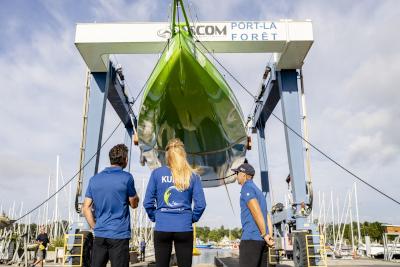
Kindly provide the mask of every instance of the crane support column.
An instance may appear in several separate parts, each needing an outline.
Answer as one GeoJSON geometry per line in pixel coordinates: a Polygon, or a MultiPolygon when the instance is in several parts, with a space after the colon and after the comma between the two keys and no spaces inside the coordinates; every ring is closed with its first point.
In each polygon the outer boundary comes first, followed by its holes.
{"type": "MultiPolygon", "coordinates": [[[[121,142],[125,143],[131,154],[132,137],[135,131],[136,125],[136,118],[133,113],[129,99],[125,89],[124,76],[121,68],[115,68],[109,60],[108,70],[104,72],[92,72],[88,77],[91,81],[87,87],[89,91],[86,95],[86,100],[84,111],[84,119],[82,141],[79,178],[75,204],[77,212],[80,213],[89,181],[92,176],[98,173],[102,144],[103,146],[103,133],[107,99],[126,129],[125,135],[121,142]]],[[[93,237],[90,231],[90,228],[85,219],[82,218],[74,223],[70,228],[67,237],[67,244],[74,244],[81,242],[83,238],[85,242],[92,242],[93,237]]],[[[77,265],[80,262],[78,257],[81,257],[82,266],[90,266],[90,254],[84,251],[82,255],[69,258],[68,263],[77,265]]],[[[130,165],[131,157],[129,157],[128,170],[130,165]]]]}
{"type": "Polygon", "coordinates": [[[294,257],[295,267],[314,265],[320,261],[318,247],[320,243],[318,229],[316,225],[308,221],[309,213],[311,209],[310,196],[311,192],[307,192],[307,184],[304,163],[304,149],[302,137],[302,132],[301,115],[297,69],[284,69],[276,70],[276,64],[270,64],[266,69],[256,104],[253,117],[253,131],[257,133],[262,191],[265,193],[268,207],[272,214],[272,222],[274,226],[277,248],[285,250],[286,255],[298,255],[294,257]],[[270,194],[270,178],[268,172],[265,132],[266,123],[271,116],[277,117],[273,112],[280,100],[281,104],[282,114],[282,121],[284,125],[284,129],[290,179],[285,179],[289,184],[289,193],[291,196],[289,200],[289,205],[285,208],[282,203],[273,203],[270,194]]]}
{"type": "MultiPolygon", "coordinates": [[[[108,100],[125,127],[126,133],[124,142],[130,150],[132,142],[132,136],[134,132],[135,117],[130,106],[129,99],[125,91],[124,78],[122,73],[122,69],[115,69],[111,61],[109,61],[109,67],[107,72],[91,72],[92,80],[89,96],[87,100],[88,107],[87,112],[84,116],[87,120],[86,128],[82,130],[86,133],[82,137],[84,146],[82,146],[80,167],[81,171],[79,177],[76,204],[76,208],[79,213],[84,199],[85,193],[90,177],[98,173],[99,169],[100,153],[102,142],[106,105],[108,100]]],[[[128,165],[130,167],[130,159],[128,165]]]]}
{"type": "Polygon", "coordinates": [[[285,125],[284,129],[286,142],[286,146],[291,180],[290,180],[293,199],[293,205],[295,205],[296,229],[300,230],[304,229],[306,217],[304,214],[304,207],[307,203],[306,187],[306,183],[304,166],[303,145],[302,140],[296,133],[301,134],[301,119],[297,79],[297,70],[282,70],[277,72],[277,77],[280,93],[283,118],[285,125]]]}
{"type": "Polygon", "coordinates": [[[87,114],[84,114],[87,120],[86,129],[82,130],[86,133],[81,137],[86,139],[81,143],[86,145],[82,149],[82,153],[80,165],[80,170],[77,193],[76,208],[78,212],[81,210],[81,205],[82,205],[89,178],[98,172],[100,153],[96,153],[101,149],[105,114],[106,104],[108,93],[111,73],[109,72],[97,72],[91,73],[92,78],[92,82],[90,83],[89,96],[87,100],[88,109],[87,114]],[[90,158],[94,156],[93,160],[90,158]],[[91,138],[87,138],[88,135],[91,138]]]}

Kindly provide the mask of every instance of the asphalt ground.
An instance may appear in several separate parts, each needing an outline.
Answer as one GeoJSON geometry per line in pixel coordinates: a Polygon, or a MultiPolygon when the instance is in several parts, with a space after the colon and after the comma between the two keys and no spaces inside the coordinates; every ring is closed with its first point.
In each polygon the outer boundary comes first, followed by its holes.
{"type": "MultiPolygon", "coordinates": [[[[382,260],[365,259],[349,260],[333,260],[329,259],[327,266],[344,267],[350,266],[367,267],[374,266],[379,267],[396,266],[400,266],[400,262],[386,262],[382,260]]],[[[237,267],[239,266],[238,262],[238,258],[234,257],[228,257],[226,258],[222,258],[222,260],[226,265],[224,266],[231,267],[237,267]]],[[[293,262],[289,261],[286,261],[276,266],[279,267],[294,267],[293,262]]],[[[56,264],[52,263],[47,263],[43,265],[46,267],[65,267],[69,265],[56,264]]],[[[145,263],[141,263],[137,264],[131,264],[130,267],[146,267],[149,265],[145,263]]],[[[197,264],[192,267],[215,267],[215,265],[209,264],[197,264]]],[[[0,263],[0,267],[10,267],[10,265],[1,265],[0,263]]]]}
{"type": "MultiPolygon", "coordinates": [[[[327,266],[343,267],[350,266],[366,267],[373,266],[379,267],[394,266],[400,266],[400,262],[386,262],[382,260],[364,259],[340,260],[336,260],[328,259],[327,266]]],[[[239,267],[238,258],[234,257],[229,257],[225,258],[220,258],[220,260],[224,263],[226,267],[239,267]]],[[[293,262],[289,261],[286,261],[276,266],[279,267],[292,267],[294,266],[293,262]]],[[[211,266],[213,265],[208,265],[211,266]]]]}

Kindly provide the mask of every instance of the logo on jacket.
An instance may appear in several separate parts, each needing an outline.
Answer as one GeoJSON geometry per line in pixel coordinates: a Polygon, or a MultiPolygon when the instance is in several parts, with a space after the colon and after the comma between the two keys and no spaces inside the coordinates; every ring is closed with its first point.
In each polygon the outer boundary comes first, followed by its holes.
{"type": "Polygon", "coordinates": [[[182,205],[182,203],[178,202],[177,203],[174,199],[176,194],[182,192],[182,191],[178,189],[174,186],[171,186],[165,191],[164,196],[164,201],[168,207],[175,208],[182,205]]]}

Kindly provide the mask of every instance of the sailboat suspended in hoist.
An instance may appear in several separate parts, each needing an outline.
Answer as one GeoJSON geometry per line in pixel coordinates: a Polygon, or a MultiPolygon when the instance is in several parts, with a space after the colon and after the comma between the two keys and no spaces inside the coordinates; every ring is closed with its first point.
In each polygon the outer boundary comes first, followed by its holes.
{"type": "Polygon", "coordinates": [[[204,187],[213,187],[233,182],[235,178],[231,176],[231,166],[236,166],[243,162],[246,153],[247,137],[242,114],[240,107],[231,89],[221,74],[196,45],[183,4],[181,0],[174,0],[173,15],[171,26],[171,36],[145,87],[138,122],[138,137],[143,161],[151,168],[156,168],[165,163],[165,148],[168,141],[172,138],[178,137],[184,142],[190,164],[197,169],[201,176],[204,187]],[[176,23],[177,9],[179,1],[186,23],[176,23]]]}

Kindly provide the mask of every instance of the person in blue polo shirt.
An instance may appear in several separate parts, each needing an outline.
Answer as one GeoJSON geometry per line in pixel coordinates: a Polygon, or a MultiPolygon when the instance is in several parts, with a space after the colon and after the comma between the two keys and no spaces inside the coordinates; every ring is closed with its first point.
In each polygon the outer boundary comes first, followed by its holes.
{"type": "Polygon", "coordinates": [[[190,166],[187,160],[184,145],[179,139],[173,139],[168,142],[166,149],[166,158],[167,166],[163,166],[154,170],[153,171],[149,180],[143,204],[150,220],[155,222],[154,238],[155,258],[157,267],[168,267],[170,261],[172,249],[172,244],[174,244],[178,265],[180,267],[189,267],[192,265],[193,233],[192,224],[198,221],[205,210],[206,204],[203,190],[200,178],[190,166]],[[192,210],[192,201],[194,205],[192,210]]]}
{"type": "Polygon", "coordinates": [[[242,228],[242,233],[239,251],[239,267],[262,267],[267,266],[267,262],[266,243],[270,248],[275,244],[270,233],[267,212],[267,206],[265,198],[261,190],[257,187],[253,181],[253,176],[256,174],[254,169],[249,163],[243,163],[237,169],[232,169],[236,174],[237,181],[242,187],[240,194],[241,220],[242,228]]]}
{"type": "Polygon", "coordinates": [[[129,240],[131,236],[130,218],[129,205],[134,209],[138,206],[139,199],[136,193],[133,177],[130,173],[123,171],[128,162],[128,148],[123,144],[119,144],[110,149],[109,156],[111,166],[105,169],[91,178],[85,194],[85,198],[82,209],[83,213],[91,228],[94,229],[94,236],[92,260],[91,267],[105,267],[109,259],[112,266],[125,267],[129,267],[129,240]],[[94,209],[94,214],[91,210],[94,209]]]}

